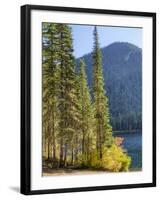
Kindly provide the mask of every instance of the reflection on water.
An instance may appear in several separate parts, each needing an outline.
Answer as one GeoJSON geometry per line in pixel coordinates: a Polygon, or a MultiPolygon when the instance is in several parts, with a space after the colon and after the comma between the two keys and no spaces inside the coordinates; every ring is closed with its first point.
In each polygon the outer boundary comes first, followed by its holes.
{"type": "Polygon", "coordinates": [[[132,169],[136,169],[141,170],[142,168],[142,131],[140,130],[133,132],[118,132],[114,133],[114,136],[118,137],[122,137],[124,138],[123,145],[122,143],[123,148],[127,151],[128,155],[131,157],[132,161],[130,168],[132,169]]]}

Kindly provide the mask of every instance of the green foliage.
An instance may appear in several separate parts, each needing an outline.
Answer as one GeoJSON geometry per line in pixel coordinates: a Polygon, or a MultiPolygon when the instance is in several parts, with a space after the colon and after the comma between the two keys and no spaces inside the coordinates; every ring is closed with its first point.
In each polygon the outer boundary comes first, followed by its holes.
{"type": "Polygon", "coordinates": [[[81,125],[80,129],[81,131],[82,147],[82,156],[84,157],[83,160],[85,160],[89,159],[89,155],[92,149],[93,145],[94,134],[93,133],[93,115],[91,99],[89,89],[87,83],[87,79],[85,69],[85,64],[83,60],[80,61],[79,81],[79,90],[80,94],[79,96],[79,100],[81,104],[80,110],[81,118],[81,125]]]}
{"type": "Polygon", "coordinates": [[[59,121],[59,142],[60,150],[59,154],[60,162],[60,166],[63,166],[67,164],[67,160],[68,154],[72,154],[71,158],[71,162],[73,165],[74,156],[74,152],[76,148],[76,144],[78,139],[77,136],[77,130],[80,126],[79,102],[78,100],[77,91],[77,83],[75,69],[75,62],[73,54],[72,38],[70,26],[63,24],[57,24],[57,29],[59,41],[58,43],[59,47],[58,52],[58,59],[60,75],[59,88],[58,102],[59,116],[60,114],[59,121]]]}
{"type": "Polygon", "coordinates": [[[42,75],[43,95],[42,93],[43,101],[43,113],[42,111],[43,117],[43,147],[45,154],[48,153],[47,157],[50,159],[51,149],[51,144],[53,148],[52,151],[54,152],[53,154],[53,161],[55,161],[55,155],[56,151],[55,144],[57,135],[58,123],[58,111],[57,106],[58,100],[57,102],[58,91],[59,73],[58,65],[55,61],[58,57],[57,51],[58,49],[56,44],[57,42],[56,34],[57,35],[56,29],[56,25],[55,24],[47,23],[43,23],[42,25],[43,29],[41,30],[43,30],[42,34],[43,34],[42,46],[43,51],[42,64],[43,66],[42,75]]]}
{"type": "Polygon", "coordinates": [[[103,151],[102,151],[105,146],[109,147],[112,143],[112,128],[110,124],[110,119],[109,110],[108,99],[106,93],[104,89],[104,82],[102,68],[102,57],[101,52],[99,47],[98,36],[97,28],[95,26],[94,33],[94,40],[93,59],[93,108],[95,121],[96,143],[97,152],[99,153],[99,157],[102,158],[103,156],[103,151]]]}

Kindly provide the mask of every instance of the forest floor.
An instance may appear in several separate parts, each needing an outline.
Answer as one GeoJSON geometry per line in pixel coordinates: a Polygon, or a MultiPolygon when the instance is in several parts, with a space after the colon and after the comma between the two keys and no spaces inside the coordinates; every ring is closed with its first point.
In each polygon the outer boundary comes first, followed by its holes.
{"type": "Polygon", "coordinates": [[[57,176],[62,175],[81,175],[85,174],[83,175],[90,174],[109,173],[109,172],[101,170],[84,169],[48,169],[44,168],[43,171],[42,175],[45,176],[54,176],[52,175],[56,176],[59,175],[57,176]]]}
{"type": "MultiPolygon", "coordinates": [[[[114,173],[112,172],[111,172],[103,170],[86,169],[68,169],[70,168],[66,169],[68,168],[64,169],[64,168],[59,169],[55,169],[43,168],[42,176],[52,176],[67,175],[86,175],[93,174],[108,173],[114,173]]],[[[138,172],[142,170],[141,168],[133,168],[128,171],[129,172],[138,172]]]]}

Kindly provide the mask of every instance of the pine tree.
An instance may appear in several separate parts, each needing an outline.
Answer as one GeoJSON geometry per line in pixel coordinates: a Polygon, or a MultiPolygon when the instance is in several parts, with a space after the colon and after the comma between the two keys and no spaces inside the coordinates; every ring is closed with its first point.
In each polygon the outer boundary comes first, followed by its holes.
{"type": "Polygon", "coordinates": [[[71,29],[68,25],[62,24],[57,24],[57,30],[59,34],[59,48],[58,52],[59,54],[60,76],[60,85],[59,106],[60,118],[59,125],[60,147],[60,161],[58,165],[63,166],[67,164],[67,155],[70,154],[71,156],[71,162],[73,165],[74,157],[74,138],[79,121],[79,116],[77,108],[78,104],[76,92],[76,81],[75,66],[75,62],[73,54],[72,37],[71,33],[71,29]]]}
{"type": "Polygon", "coordinates": [[[104,82],[102,68],[102,58],[100,49],[99,45],[97,27],[95,27],[94,30],[94,38],[93,57],[93,103],[94,111],[95,123],[96,141],[96,145],[98,156],[101,160],[103,156],[103,151],[104,147],[109,147],[112,143],[112,128],[110,124],[109,108],[108,103],[108,99],[106,95],[106,93],[104,89],[104,82]]]}
{"type": "MultiPolygon", "coordinates": [[[[56,62],[58,58],[57,49],[58,42],[56,37],[57,35],[56,29],[56,25],[51,23],[43,23],[42,26],[43,26],[42,39],[42,45],[43,55],[42,59],[43,65],[42,69],[43,76],[42,74],[43,80],[42,79],[43,90],[43,94],[42,92],[43,100],[43,130],[44,134],[43,135],[43,139],[44,141],[48,140],[48,160],[51,157],[50,152],[52,152],[53,163],[55,162],[56,156],[56,145],[57,127],[58,121],[57,114],[58,116],[57,105],[57,101],[58,89],[57,85],[58,79],[58,66],[57,62],[56,62]]],[[[45,143],[44,146],[46,145],[45,143]]]]}
{"type": "Polygon", "coordinates": [[[92,110],[91,99],[89,90],[87,82],[87,78],[85,70],[85,64],[84,60],[80,60],[80,69],[79,76],[80,92],[81,110],[81,118],[82,122],[81,126],[82,136],[82,156],[83,160],[88,162],[89,160],[90,152],[92,151],[93,139],[93,128],[92,130],[93,124],[93,114],[92,110]]]}

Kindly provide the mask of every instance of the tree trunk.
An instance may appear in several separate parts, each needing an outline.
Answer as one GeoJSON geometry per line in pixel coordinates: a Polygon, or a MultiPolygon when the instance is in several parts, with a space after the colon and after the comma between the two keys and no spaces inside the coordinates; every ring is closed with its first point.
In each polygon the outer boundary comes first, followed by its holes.
{"type": "Polygon", "coordinates": [[[55,137],[53,135],[53,162],[55,162],[56,158],[56,147],[55,144],[56,146],[55,141],[55,137]]]}
{"type": "Polygon", "coordinates": [[[73,147],[72,145],[72,149],[71,162],[72,167],[73,166],[74,158],[74,154],[73,147]]]}
{"type": "Polygon", "coordinates": [[[66,160],[67,162],[67,144],[65,144],[64,155],[64,166],[68,165],[67,164],[66,160]]]}
{"type": "Polygon", "coordinates": [[[50,146],[49,137],[48,140],[48,161],[50,158],[50,146]]]}
{"type": "Polygon", "coordinates": [[[76,133],[76,139],[75,140],[76,144],[75,153],[75,160],[77,163],[78,157],[78,155],[77,157],[78,153],[78,146],[79,148],[78,143],[79,145],[78,140],[78,135],[76,133]]]}
{"type": "Polygon", "coordinates": [[[55,165],[56,157],[56,148],[55,135],[55,122],[54,113],[52,113],[53,118],[52,129],[53,145],[53,167],[55,165]]]}
{"type": "Polygon", "coordinates": [[[85,153],[85,135],[83,130],[82,143],[82,155],[86,154],[85,153]]]}
{"type": "Polygon", "coordinates": [[[61,138],[60,141],[60,157],[59,155],[60,158],[59,163],[59,167],[62,167],[63,165],[63,138],[61,138]]]}

